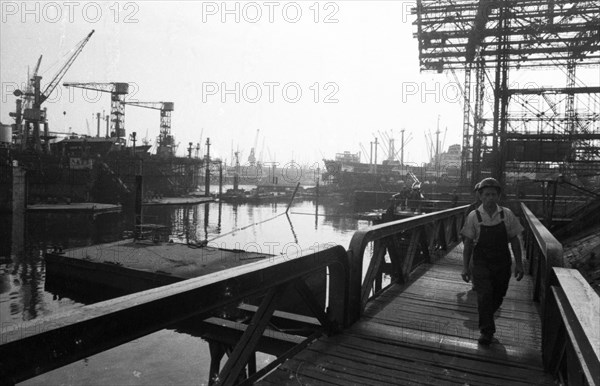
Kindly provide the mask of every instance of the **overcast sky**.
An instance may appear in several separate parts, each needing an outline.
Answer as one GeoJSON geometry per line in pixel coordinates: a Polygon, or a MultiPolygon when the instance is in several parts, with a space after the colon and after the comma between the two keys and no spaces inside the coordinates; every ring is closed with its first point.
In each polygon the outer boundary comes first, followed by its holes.
{"type": "MultiPolygon", "coordinates": [[[[25,84],[28,67],[33,68],[40,54],[43,58],[40,72],[45,83],[53,77],[77,43],[94,28],[96,32],[61,82],[133,82],[128,100],[174,102],[172,133],[182,155],[189,142],[212,140],[211,154],[230,159],[232,146],[242,152],[242,162],[246,160],[260,128],[256,154],[263,150],[263,161],[287,162],[291,159],[307,163],[334,157],[335,153],[345,151],[359,152],[361,143],[367,150],[379,131],[393,134],[399,147],[401,128],[411,140],[407,145],[404,160],[419,163],[428,161],[425,133],[434,133],[439,122],[445,148],[462,140],[462,103],[452,74],[420,73],[414,17],[410,12],[414,2],[365,0],[326,2],[303,1],[293,2],[227,2],[226,10],[221,1],[55,2],[20,2],[2,1],[1,45],[2,123],[13,123],[7,114],[14,109],[13,88],[25,84]]],[[[83,91],[70,91],[60,86],[46,103],[51,131],[85,133],[96,134],[95,113],[110,111],[109,94],[83,96],[83,91]]],[[[159,112],[127,106],[125,120],[127,135],[136,130],[138,137],[148,136],[154,144],[159,131],[159,112]]],[[[382,159],[384,149],[380,147],[378,159],[382,159]]]]}

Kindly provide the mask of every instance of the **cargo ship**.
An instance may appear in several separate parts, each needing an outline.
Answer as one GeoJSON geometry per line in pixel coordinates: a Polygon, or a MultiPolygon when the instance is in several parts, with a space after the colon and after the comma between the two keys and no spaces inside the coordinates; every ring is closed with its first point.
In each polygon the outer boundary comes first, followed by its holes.
{"type": "Polygon", "coordinates": [[[435,184],[439,186],[446,186],[456,185],[460,176],[460,164],[461,148],[459,144],[449,146],[448,151],[433,157],[429,163],[418,166],[409,162],[403,163],[397,160],[387,159],[380,164],[374,163],[364,163],[360,161],[360,153],[352,153],[348,151],[336,154],[333,160],[323,159],[326,170],[322,176],[324,183],[336,189],[343,191],[366,190],[391,191],[397,191],[406,185],[411,186],[417,182],[423,185],[435,184]]]}

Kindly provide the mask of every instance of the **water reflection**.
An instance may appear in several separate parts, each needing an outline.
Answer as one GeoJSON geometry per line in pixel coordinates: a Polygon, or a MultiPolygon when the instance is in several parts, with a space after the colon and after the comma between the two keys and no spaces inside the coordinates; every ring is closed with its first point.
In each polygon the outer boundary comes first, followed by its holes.
{"type": "Polygon", "coordinates": [[[11,235],[0,240],[0,250],[2,254],[0,258],[0,322],[5,323],[30,320],[53,313],[59,308],[72,306],[76,304],[70,300],[56,299],[44,289],[46,275],[43,254],[46,249],[55,247],[65,248],[92,245],[114,240],[116,235],[121,235],[124,220],[123,216],[118,215],[94,216],[87,214],[78,215],[53,213],[44,214],[15,212],[11,215],[0,216],[0,222],[3,235],[11,235]]]}
{"type": "MultiPolygon", "coordinates": [[[[352,209],[336,203],[301,201],[295,203],[284,217],[287,204],[278,203],[248,204],[209,203],[182,207],[155,206],[143,207],[143,222],[165,225],[169,230],[169,238],[175,242],[194,243],[210,241],[219,247],[230,249],[244,249],[248,247],[266,253],[277,254],[310,248],[317,244],[339,244],[347,246],[353,232],[360,227],[369,226],[368,222],[355,219],[352,209]]],[[[125,231],[132,231],[134,223],[134,213],[93,215],[87,214],[41,213],[27,213],[0,216],[0,231],[3,236],[0,240],[0,322],[15,322],[32,319],[80,306],[98,300],[94,295],[88,298],[77,291],[63,292],[50,291],[46,288],[46,275],[43,253],[48,248],[59,247],[63,249],[96,245],[121,239],[125,231]]]]}

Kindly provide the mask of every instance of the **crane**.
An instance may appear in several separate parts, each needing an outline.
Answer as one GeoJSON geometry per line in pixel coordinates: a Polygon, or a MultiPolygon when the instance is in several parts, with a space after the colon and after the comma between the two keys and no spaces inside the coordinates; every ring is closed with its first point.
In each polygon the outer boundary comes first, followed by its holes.
{"type": "Polygon", "coordinates": [[[127,105],[157,110],[160,110],[160,133],[157,139],[157,155],[165,157],[172,157],[175,155],[174,142],[174,138],[171,134],[171,114],[174,109],[174,102],[122,102],[127,105]]]}
{"type": "Polygon", "coordinates": [[[258,159],[257,163],[259,164],[257,165],[262,165],[263,163],[263,157],[265,145],[265,137],[263,137],[261,148],[258,159]]]}
{"type": "Polygon", "coordinates": [[[25,100],[24,104],[18,98],[16,112],[10,115],[15,118],[16,124],[18,129],[22,134],[22,138],[21,142],[23,149],[32,144],[34,150],[39,151],[42,146],[40,136],[40,124],[44,124],[44,150],[49,151],[49,132],[46,117],[46,109],[42,109],[41,106],[55,89],[75,60],[81,52],[95,31],[93,29],[85,38],[76,45],[71,54],[42,92],[41,87],[41,76],[37,75],[42,58],[42,56],[39,58],[32,78],[29,79],[27,89],[25,93],[19,90],[15,90],[14,95],[18,97],[23,95],[25,100]],[[32,125],[32,139],[28,136],[32,125]],[[25,121],[25,127],[21,128],[23,118],[25,121]]]}
{"type": "Polygon", "coordinates": [[[253,146],[250,151],[250,155],[248,157],[248,161],[252,167],[253,166],[256,164],[255,148],[256,150],[257,146],[257,145],[259,134],[260,129],[257,129],[257,130],[253,146]]]}
{"type": "Polygon", "coordinates": [[[39,70],[43,55],[40,55],[36,65],[32,76],[29,76],[29,70],[28,73],[28,81],[27,88],[23,94],[20,90],[15,91],[15,95],[18,96],[23,95],[23,101],[17,99],[17,113],[10,113],[11,116],[19,117],[17,124],[18,125],[22,124],[23,113],[23,109],[31,109],[32,105],[34,93],[34,80],[37,76],[39,70]]]}
{"type": "Polygon", "coordinates": [[[118,142],[124,145],[126,136],[124,124],[125,105],[124,100],[129,90],[129,83],[118,82],[104,83],[93,83],[67,82],[62,85],[68,87],[72,87],[103,92],[111,93],[111,115],[110,119],[111,123],[111,137],[116,137],[118,142]]]}

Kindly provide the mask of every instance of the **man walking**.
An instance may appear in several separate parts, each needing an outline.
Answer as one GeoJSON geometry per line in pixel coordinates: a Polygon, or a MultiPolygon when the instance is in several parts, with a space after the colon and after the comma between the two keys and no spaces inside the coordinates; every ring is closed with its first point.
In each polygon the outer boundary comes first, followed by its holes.
{"type": "MultiPolygon", "coordinates": [[[[470,204],[467,208],[465,212],[465,217],[467,217],[471,211],[476,210],[481,205],[481,201],[478,190],[479,190],[479,183],[477,183],[474,188],[473,192],[475,196],[475,201],[470,204]]],[[[472,275],[472,265],[473,263],[471,259],[469,267],[471,271],[469,271],[472,275]]],[[[476,288],[474,283],[472,283],[472,290],[476,292],[476,288]]]]}
{"type": "Polygon", "coordinates": [[[477,302],[479,317],[479,327],[481,334],[478,340],[479,344],[488,345],[498,341],[493,337],[496,330],[494,320],[494,314],[500,306],[507,291],[511,273],[512,258],[508,247],[509,242],[515,259],[515,269],[514,274],[518,282],[523,278],[523,269],[521,255],[521,244],[518,236],[522,233],[523,227],[510,209],[498,205],[501,192],[501,187],[497,180],[490,178],[486,178],[479,183],[478,190],[482,204],[468,215],[465,223],[461,232],[464,244],[462,278],[466,283],[472,279],[477,291],[477,302]],[[473,258],[472,274],[468,268],[473,258]]]}

